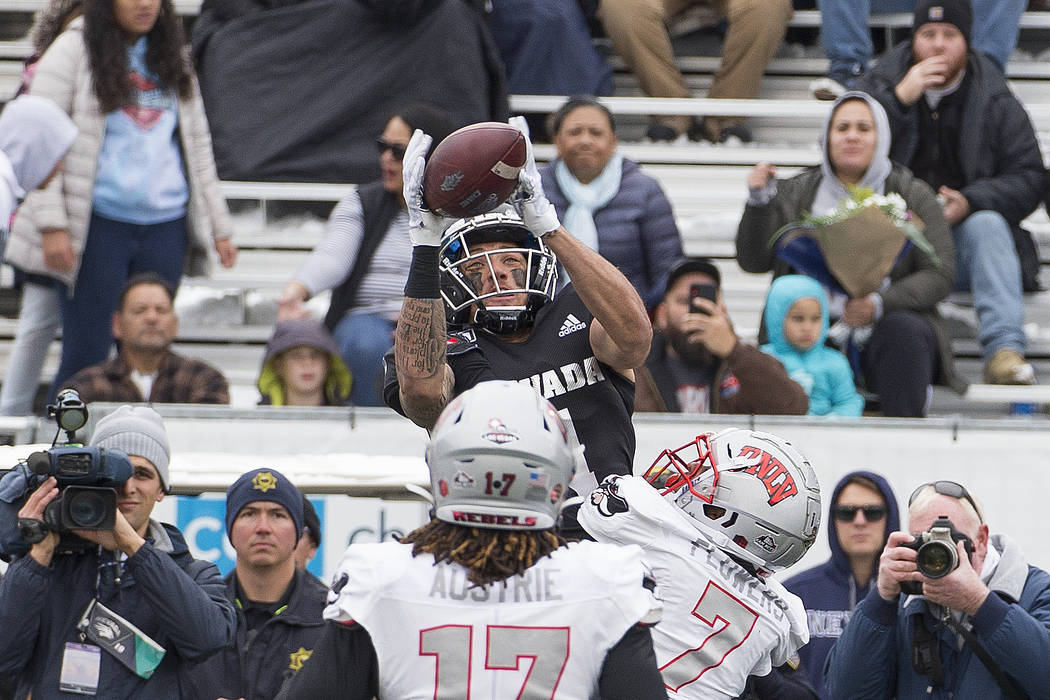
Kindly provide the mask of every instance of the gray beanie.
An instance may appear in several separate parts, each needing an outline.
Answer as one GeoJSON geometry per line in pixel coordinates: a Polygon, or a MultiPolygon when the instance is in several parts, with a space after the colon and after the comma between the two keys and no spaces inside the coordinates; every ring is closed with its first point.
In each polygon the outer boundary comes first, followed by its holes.
{"type": "Polygon", "coordinates": [[[162,418],[153,408],[143,406],[122,405],[115,411],[98,421],[90,442],[91,446],[120,449],[130,456],[138,456],[149,460],[156,469],[165,492],[169,491],[169,472],[170,448],[162,418]]]}

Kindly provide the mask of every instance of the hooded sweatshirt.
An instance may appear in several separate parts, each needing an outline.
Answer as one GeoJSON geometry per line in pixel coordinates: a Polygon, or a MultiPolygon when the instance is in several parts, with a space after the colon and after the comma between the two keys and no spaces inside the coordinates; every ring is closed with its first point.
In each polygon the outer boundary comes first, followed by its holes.
{"type": "Polygon", "coordinates": [[[305,346],[315,348],[326,353],[329,358],[329,366],[324,386],[325,405],[339,406],[345,404],[350,392],[352,377],[333,339],[323,324],[313,319],[297,319],[278,322],[267,346],[267,350],[257,383],[261,396],[260,405],[286,406],[285,387],[273,364],[280,354],[294,347],[305,346]]]}
{"type": "Polygon", "coordinates": [[[855,388],[852,371],[848,361],[842,353],[825,345],[829,322],[828,300],[825,290],[815,279],[801,275],[787,275],[778,278],[771,284],[764,313],[765,324],[770,342],[760,347],[763,351],[775,357],[784,365],[790,377],[804,388],[809,398],[808,415],[829,415],[860,417],[865,403],[855,388]],[[821,310],[821,330],[817,341],[810,349],[801,351],[789,343],[784,334],[784,321],[793,304],[802,298],[814,298],[819,302],[821,310]]]}
{"type": "MultiPolygon", "coordinates": [[[[787,589],[801,598],[806,609],[810,635],[810,642],[800,649],[800,657],[813,686],[822,698],[829,698],[823,682],[823,669],[826,656],[848,622],[856,605],[862,601],[875,583],[878,568],[873,568],[871,579],[862,586],[855,580],[849,560],[839,543],[836,520],[830,515],[823,520],[829,524],[827,530],[832,557],[829,561],[787,579],[784,584],[787,589]]],[[[887,506],[886,529],[884,535],[900,529],[899,512],[895,495],[884,477],[868,471],[855,471],[846,475],[837,483],[829,501],[829,508],[837,503],[840,493],[853,476],[866,477],[877,485],[887,506]]],[[[873,563],[877,566],[877,558],[873,563]]]]}
{"type": "Polygon", "coordinates": [[[24,95],[8,103],[0,114],[0,232],[5,243],[11,218],[19,203],[28,192],[40,186],[63,158],[75,139],[77,130],[67,114],[51,101],[40,97],[24,95]]]}

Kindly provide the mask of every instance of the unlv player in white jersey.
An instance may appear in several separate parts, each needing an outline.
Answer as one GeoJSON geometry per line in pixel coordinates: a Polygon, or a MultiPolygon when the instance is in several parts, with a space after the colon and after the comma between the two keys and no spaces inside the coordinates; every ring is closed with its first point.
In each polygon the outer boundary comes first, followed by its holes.
{"type": "Polygon", "coordinates": [[[787,661],[809,638],[805,611],[801,601],[768,575],[798,561],[813,542],[819,526],[821,507],[818,481],[812,467],[792,445],[771,434],[732,428],[714,435],[702,435],[677,450],[664,450],[643,477],[608,476],[579,509],[580,524],[600,542],[642,545],[644,559],[654,573],[664,605],[662,621],[652,630],[657,659],[669,698],[734,698],[742,693],[749,675],[764,676],[787,661]]]}
{"type": "Polygon", "coordinates": [[[573,448],[556,409],[530,387],[514,381],[484,381],[455,398],[438,418],[427,452],[434,502],[433,520],[396,542],[351,545],[339,567],[324,616],[330,623],[311,656],[279,698],[362,700],[372,698],[470,700],[662,698],[664,694],[648,626],[659,619],[660,609],[638,547],[620,547],[592,542],[566,543],[553,529],[577,464],[584,465],[580,448],[573,448]]]}

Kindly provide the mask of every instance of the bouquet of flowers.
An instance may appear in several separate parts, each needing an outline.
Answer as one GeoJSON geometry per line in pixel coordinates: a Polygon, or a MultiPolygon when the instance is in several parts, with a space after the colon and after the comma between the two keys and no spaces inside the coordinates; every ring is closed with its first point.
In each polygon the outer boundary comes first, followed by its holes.
{"type": "Polygon", "coordinates": [[[932,246],[922,233],[922,222],[908,210],[904,200],[897,192],[886,195],[875,194],[870,188],[852,187],[848,198],[841,203],[838,209],[824,216],[806,215],[798,221],[784,226],[775,233],[770,242],[778,257],[802,273],[815,278],[831,290],[842,292],[853,298],[860,298],[878,290],[895,265],[914,245],[937,261],[937,257],[932,246]]]}

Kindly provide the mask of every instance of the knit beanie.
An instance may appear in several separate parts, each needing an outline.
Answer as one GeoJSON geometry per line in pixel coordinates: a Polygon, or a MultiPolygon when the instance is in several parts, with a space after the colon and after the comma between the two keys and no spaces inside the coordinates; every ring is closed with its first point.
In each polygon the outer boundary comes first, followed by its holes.
{"type": "Polygon", "coordinates": [[[257,501],[265,501],[277,503],[285,507],[295,523],[297,538],[302,535],[304,518],[303,509],[303,495],[284,475],[274,469],[260,468],[248,472],[239,477],[227,490],[225,521],[227,536],[232,532],[232,524],[237,515],[245,505],[257,501]]]}
{"type": "Polygon", "coordinates": [[[913,37],[922,25],[933,22],[941,22],[951,24],[958,28],[969,46],[973,19],[973,14],[970,0],[919,0],[916,5],[913,21],[913,37]]]}
{"type": "Polygon", "coordinates": [[[319,547],[322,539],[321,528],[319,518],[313,505],[308,498],[303,494],[304,512],[304,527],[309,530],[311,540],[315,546],[319,547]]]}
{"type": "Polygon", "coordinates": [[[170,446],[161,416],[152,407],[124,405],[98,421],[90,442],[91,446],[123,450],[127,455],[141,457],[150,461],[157,471],[163,488],[166,493],[170,490],[169,470],[170,446]]]}

